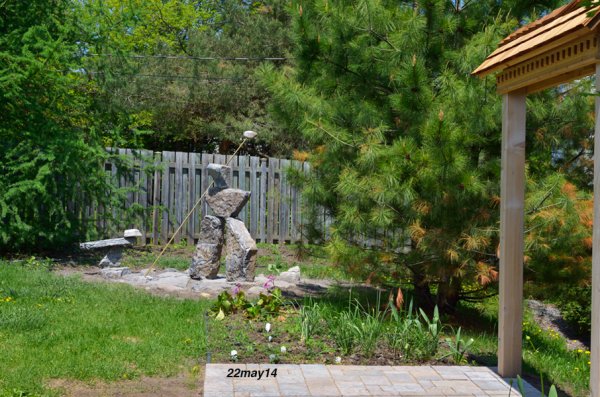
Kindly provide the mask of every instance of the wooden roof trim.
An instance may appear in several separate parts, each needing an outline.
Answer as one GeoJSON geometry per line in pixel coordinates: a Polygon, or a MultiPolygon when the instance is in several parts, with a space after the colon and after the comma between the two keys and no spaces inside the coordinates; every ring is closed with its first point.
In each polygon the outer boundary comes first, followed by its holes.
{"type": "Polygon", "coordinates": [[[547,24],[520,36],[504,45],[501,44],[488,58],[491,58],[527,42],[528,41],[533,40],[537,37],[551,30],[557,29],[564,25],[569,25],[573,24],[584,23],[587,18],[588,20],[586,9],[581,8],[572,12],[557,18],[547,24]]]}
{"type": "Polygon", "coordinates": [[[553,32],[548,32],[537,37],[539,38],[531,45],[525,48],[520,46],[512,49],[500,55],[486,59],[472,74],[484,76],[497,70],[502,69],[528,58],[531,53],[536,52],[542,47],[544,51],[552,49],[565,43],[564,42],[577,37],[589,34],[590,30],[576,26],[574,27],[571,26],[559,35],[553,32]]]}
{"type": "Polygon", "coordinates": [[[484,76],[499,69],[503,69],[509,65],[513,65],[519,60],[526,59],[529,53],[533,51],[538,52],[539,48],[544,47],[544,50],[549,50],[566,42],[562,39],[566,36],[578,37],[587,34],[598,27],[600,23],[600,7],[596,7],[589,10],[579,6],[575,11],[557,18],[552,22],[542,28],[537,29],[514,40],[508,46],[499,48],[490,55],[472,74],[477,75],[484,76]],[[587,16],[590,11],[596,11],[595,15],[591,17],[587,16]]]}
{"type": "Polygon", "coordinates": [[[549,23],[555,19],[563,15],[572,11],[579,6],[582,0],[576,0],[557,9],[553,11],[545,16],[522,27],[518,29],[514,32],[501,41],[499,45],[502,46],[533,30],[538,28],[541,26],[549,23]]]}

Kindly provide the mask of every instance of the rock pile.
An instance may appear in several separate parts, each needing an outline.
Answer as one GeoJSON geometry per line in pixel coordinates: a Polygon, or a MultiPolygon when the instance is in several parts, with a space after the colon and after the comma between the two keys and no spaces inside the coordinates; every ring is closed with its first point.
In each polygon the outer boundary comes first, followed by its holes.
{"type": "Polygon", "coordinates": [[[194,279],[216,279],[219,268],[221,256],[224,248],[226,257],[226,275],[227,281],[254,281],[254,276],[257,248],[256,244],[242,221],[235,218],[250,198],[251,192],[230,188],[228,183],[231,179],[231,167],[209,163],[208,172],[214,181],[214,186],[210,188],[206,198],[206,202],[216,216],[206,215],[201,222],[201,233],[189,271],[190,277],[194,279]]]}

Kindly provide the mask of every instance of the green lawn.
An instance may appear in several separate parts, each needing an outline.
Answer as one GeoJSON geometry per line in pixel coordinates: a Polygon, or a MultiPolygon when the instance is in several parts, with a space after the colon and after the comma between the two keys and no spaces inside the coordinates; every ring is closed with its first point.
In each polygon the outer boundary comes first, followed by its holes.
{"type": "Polygon", "coordinates": [[[47,268],[32,262],[28,266],[14,265],[0,261],[0,396],[18,395],[17,390],[37,394],[50,393],[44,387],[44,382],[54,378],[80,380],[113,380],[133,378],[143,375],[172,375],[181,372],[204,352],[203,318],[208,302],[162,298],[153,296],[124,285],[85,283],[74,277],[64,277],[51,274],[47,268]]]}
{"type": "MultiPolygon", "coordinates": [[[[553,332],[542,330],[533,319],[531,313],[526,309],[523,324],[523,346],[524,372],[530,376],[543,378],[546,393],[550,384],[554,384],[567,395],[577,397],[589,396],[589,351],[571,351],[567,349],[566,341],[553,332]]],[[[480,361],[488,365],[497,365],[497,325],[498,299],[495,297],[478,304],[462,304],[458,316],[467,335],[475,340],[470,352],[480,361]]]]}

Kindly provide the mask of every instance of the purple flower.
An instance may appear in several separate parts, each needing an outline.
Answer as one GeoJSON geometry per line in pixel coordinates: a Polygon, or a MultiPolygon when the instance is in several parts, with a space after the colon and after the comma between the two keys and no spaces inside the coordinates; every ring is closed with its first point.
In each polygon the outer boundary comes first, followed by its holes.
{"type": "Polygon", "coordinates": [[[267,289],[268,290],[273,289],[275,285],[274,286],[275,277],[274,275],[271,275],[267,276],[267,281],[263,284],[263,288],[267,289]]]}
{"type": "Polygon", "coordinates": [[[234,288],[233,289],[232,293],[234,294],[232,295],[238,295],[241,290],[241,285],[240,283],[236,283],[234,288]]]}

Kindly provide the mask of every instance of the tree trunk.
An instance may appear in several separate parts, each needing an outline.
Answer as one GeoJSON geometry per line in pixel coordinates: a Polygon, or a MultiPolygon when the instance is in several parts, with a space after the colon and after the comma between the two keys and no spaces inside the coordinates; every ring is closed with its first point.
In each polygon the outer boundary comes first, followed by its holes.
{"type": "Polygon", "coordinates": [[[431,294],[429,282],[425,280],[425,277],[422,273],[414,272],[413,280],[414,294],[415,298],[415,302],[414,302],[417,307],[421,307],[425,309],[429,309],[433,308],[433,298],[431,294]]]}
{"type": "Polygon", "coordinates": [[[461,281],[459,278],[451,277],[449,279],[444,281],[440,281],[438,288],[437,297],[436,301],[438,308],[441,312],[450,313],[454,313],[456,306],[459,301],[460,294],[461,290],[461,281]]]}

